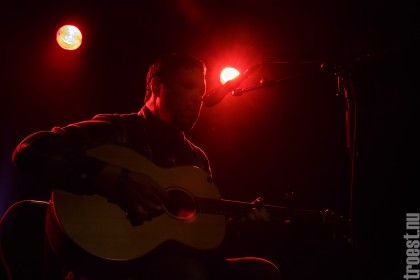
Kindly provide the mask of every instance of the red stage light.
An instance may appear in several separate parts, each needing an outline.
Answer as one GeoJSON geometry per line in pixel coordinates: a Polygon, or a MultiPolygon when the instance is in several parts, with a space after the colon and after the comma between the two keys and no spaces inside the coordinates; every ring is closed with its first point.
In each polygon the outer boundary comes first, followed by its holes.
{"type": "Polygon", "coordinates": [[[236,69],[231,67],[226,67],[221,71],[220,78],[220,82],[223,84],[227,83],[226,82],[235,78],[238,76],[239,76],[240,72],[236,69]]]}

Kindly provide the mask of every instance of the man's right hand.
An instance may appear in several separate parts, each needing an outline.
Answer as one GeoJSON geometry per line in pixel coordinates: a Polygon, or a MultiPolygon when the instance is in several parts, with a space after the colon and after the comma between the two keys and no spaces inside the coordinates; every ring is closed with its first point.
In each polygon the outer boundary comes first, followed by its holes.
{"type": "Polygon", "coordinates": [[[159,184],[149,176],[139,173],[128,173],[128,179],[121,193],[119,201],[121,207],[126,211],[129,218],[133,224],[140,224],[164,213],[163,204],[167,199],[167,192],[161,189],[159,184]]]}
{"type": "Polygon", "coordinates": [[[156,181],[147,175],[135,172],[129,172],[124,174],[121,167],[111,165],[107,165],[96,178],[94,181],[94,186],[97,193],[106,197],[112,202],[118,204],[125,212],[133,225],[138,225],[153,218],[162,214],[164,201],[167,200],[167,194],[156,181]],[[122,180],[121,181],[121,176],[128,176],[122,180]]]}

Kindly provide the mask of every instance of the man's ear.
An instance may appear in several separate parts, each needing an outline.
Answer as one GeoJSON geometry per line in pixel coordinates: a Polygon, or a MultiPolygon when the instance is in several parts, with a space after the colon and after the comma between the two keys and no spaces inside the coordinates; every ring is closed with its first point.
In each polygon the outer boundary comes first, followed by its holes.
{"type": "Polygon", "coordinates": [[[150,84],[150,88],[152,92],[152,94],[156,95],[157,96],[161,95],[160,94],[159,82],[157,78],[155,77],[151,79],[150,84]]]}

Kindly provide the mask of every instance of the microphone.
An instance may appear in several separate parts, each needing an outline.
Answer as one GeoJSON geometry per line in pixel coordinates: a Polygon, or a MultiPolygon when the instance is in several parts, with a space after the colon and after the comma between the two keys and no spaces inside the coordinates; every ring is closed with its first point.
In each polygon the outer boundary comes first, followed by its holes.
{"type": "Polygon", "coordinates": [[[206,93],[206,94],[203,98],[203,104],[208,108],[213,106],[217,104],[222,101],[223,98],[230,92],[232,92],[238,89],[239,85],[246,79],[247,79],[249,75],[256,71],[260,67],[260,63],[247,69],[237,77],[233,79],[228,81],[224,84],[206,93]]]}

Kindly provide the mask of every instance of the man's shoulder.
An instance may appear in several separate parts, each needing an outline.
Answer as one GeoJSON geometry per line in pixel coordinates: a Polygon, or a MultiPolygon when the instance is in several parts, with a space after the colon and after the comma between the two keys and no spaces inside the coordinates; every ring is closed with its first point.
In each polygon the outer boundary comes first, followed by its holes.
{"type": "Polygon", "coordinates": [[[211,170],[210,166],[209,159],[206,153],[202,148],[195,144],[190,140],[186,137],[185,138],[185,143],[187,143],[198,158],[201,164],[200,163],[201,166],[200,167],[207,171],[210,175],[211,174],[211,170]]]}
{"type": "Polygon", "coordinates": [[[140,117],[138,113],[104,113],[102,114],[98,114],[93,117],[93,120],[100,121],[105,121],[113,123],[117,123],[131,121],[139,121],[143,118],[140,117]]]}
{"type": "Polygon", "coordinates": [[[205,154],[204,150],[196,144],[194,143],[189,139],[185,136],[184,138],[186,143],[192,148],[192,149],[197,150],[202,153],[205,154]]]}

